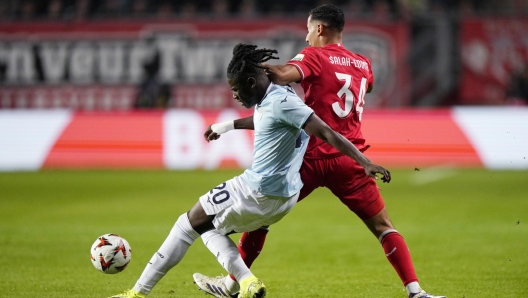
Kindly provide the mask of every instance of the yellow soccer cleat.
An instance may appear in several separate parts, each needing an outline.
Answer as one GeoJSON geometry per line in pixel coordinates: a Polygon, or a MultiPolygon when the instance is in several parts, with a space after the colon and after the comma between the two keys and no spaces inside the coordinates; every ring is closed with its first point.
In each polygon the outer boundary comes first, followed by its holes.
{"type": "Polygon", "coordinates": [[[256,277],[255,276],[251,276],[241,281],[240,286],[240,290],[239,297],[237,298],[264,298],[266,295],[266,288],[262,281],[256,277]]]}
{"type": "Polygon", "coordinates": [[[127,290],[123,293],[111,296],[108,298],[146,298],[146,295],[142,294],[135,290],[131,289],[132,290],[127,290]]]}

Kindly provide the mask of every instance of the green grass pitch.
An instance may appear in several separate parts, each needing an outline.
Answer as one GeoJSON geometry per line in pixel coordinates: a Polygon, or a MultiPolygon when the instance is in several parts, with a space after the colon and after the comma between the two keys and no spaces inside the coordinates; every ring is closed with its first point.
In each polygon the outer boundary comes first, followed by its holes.
{"type": "MultiPolygon", "coordinates": [[[[0,173],[0,297],[70,297],[106,297],[132,287],[147,262],[163,241],[179,215],[188,210],[202,194],[241,171],[52,171],[0,173]],[[96,237],[106,233],[118,233],[128,240],[133,250],[133,259],[125,271],[116,275],[105,275],[94,269],[89,259],[89,249],[96,237]]],[[[528,171],[491,171],[479,169],[424,169],[417,171],[393,170],[393,181],[389,184],[379,184],[393,222],[405,238],[410,248],[421,285],[429,292],[446,295],[450,298],[528,297],[528,171]]],[[[406,297],[404,289],[377,241],[357,218],[325,189],[320,189],[296,206],[292,212],[271,229],[263,252],[253,267],[253,272],[263,280],[268,288],[268,297],[406,297]]],[[[216,276],[225,273],[201,241],[197,240],[181,263],[162,280],[148,297],[206,297],[192,282],[193,271],[216,276]]]]}

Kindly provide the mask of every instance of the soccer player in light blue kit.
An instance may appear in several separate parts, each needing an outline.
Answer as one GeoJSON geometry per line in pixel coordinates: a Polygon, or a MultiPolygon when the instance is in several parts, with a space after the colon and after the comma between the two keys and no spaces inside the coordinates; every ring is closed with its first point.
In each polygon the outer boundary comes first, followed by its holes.
{"type": "Polygon", "coordinates": [[[390,173],[382,167],[374,164],[363,155],[356,147],[343,137],[335,132],[314,114],[312,109],[305,105],[290,87],[279,86],[270,82],[261,64],[273,58],[275,50],[259,49],[255,46],[240,44],[233,49],[233,57],[228,67],[228,82],[233,93],[233,97],[249,109],[255,106],[254,117],[216,124],[203,134],[207,140],[218,139],[221,133],[231,129],[254,129],[254,160],[252,166],[242,174],[215,187],[200,198],[197,204],[179,217],[171,231],[159,250],[155,253],[132,289],[111,298],[144,298],[163,276],[173,267],[178,264],[194,241],[201,236],[206,246],[214,254],[221,265],[240,282],[239,298],[262,298],[266,296],[266,289],[262,281],[253,275],[242,259],[237,247],[227,235],[234,232],[252,231],[276,223],[288,213],[296,204],[302,184],[299,171],[309,138],[306,132],[314,135],[329,143],[361,164],[368,175],[377,179],[376,174],[381,174],[384,182],[390,182],[390,173]]]}

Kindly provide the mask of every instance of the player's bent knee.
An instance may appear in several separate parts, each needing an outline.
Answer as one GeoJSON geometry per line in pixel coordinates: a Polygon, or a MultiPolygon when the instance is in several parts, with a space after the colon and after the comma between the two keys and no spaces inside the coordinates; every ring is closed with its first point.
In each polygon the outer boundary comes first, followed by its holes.
{"type": "Polygon", "coordinates": [[[258,229],[259,230],[260,230],[268,232],[269,230],[269,226],[263,226],[258,229]]]}
{"type": "Polygon", "coordinates": [[[179,238],[191,245],[192,245],[197,238],[200,237],[199,233],[193,229],[189,220],[188,215],[185,213],[179,217],[174,226],[171,232],[174,236],[179,238]]]}

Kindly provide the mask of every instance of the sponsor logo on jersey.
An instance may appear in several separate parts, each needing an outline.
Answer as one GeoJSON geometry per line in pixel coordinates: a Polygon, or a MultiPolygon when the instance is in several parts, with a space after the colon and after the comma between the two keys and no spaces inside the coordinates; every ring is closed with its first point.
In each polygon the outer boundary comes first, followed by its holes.
{"type": "Polygon", "coordinates": [[[296,56],[291,59],[291,60],[302,61],[304,57],[304,54],[297,54],[296,56]]]}

